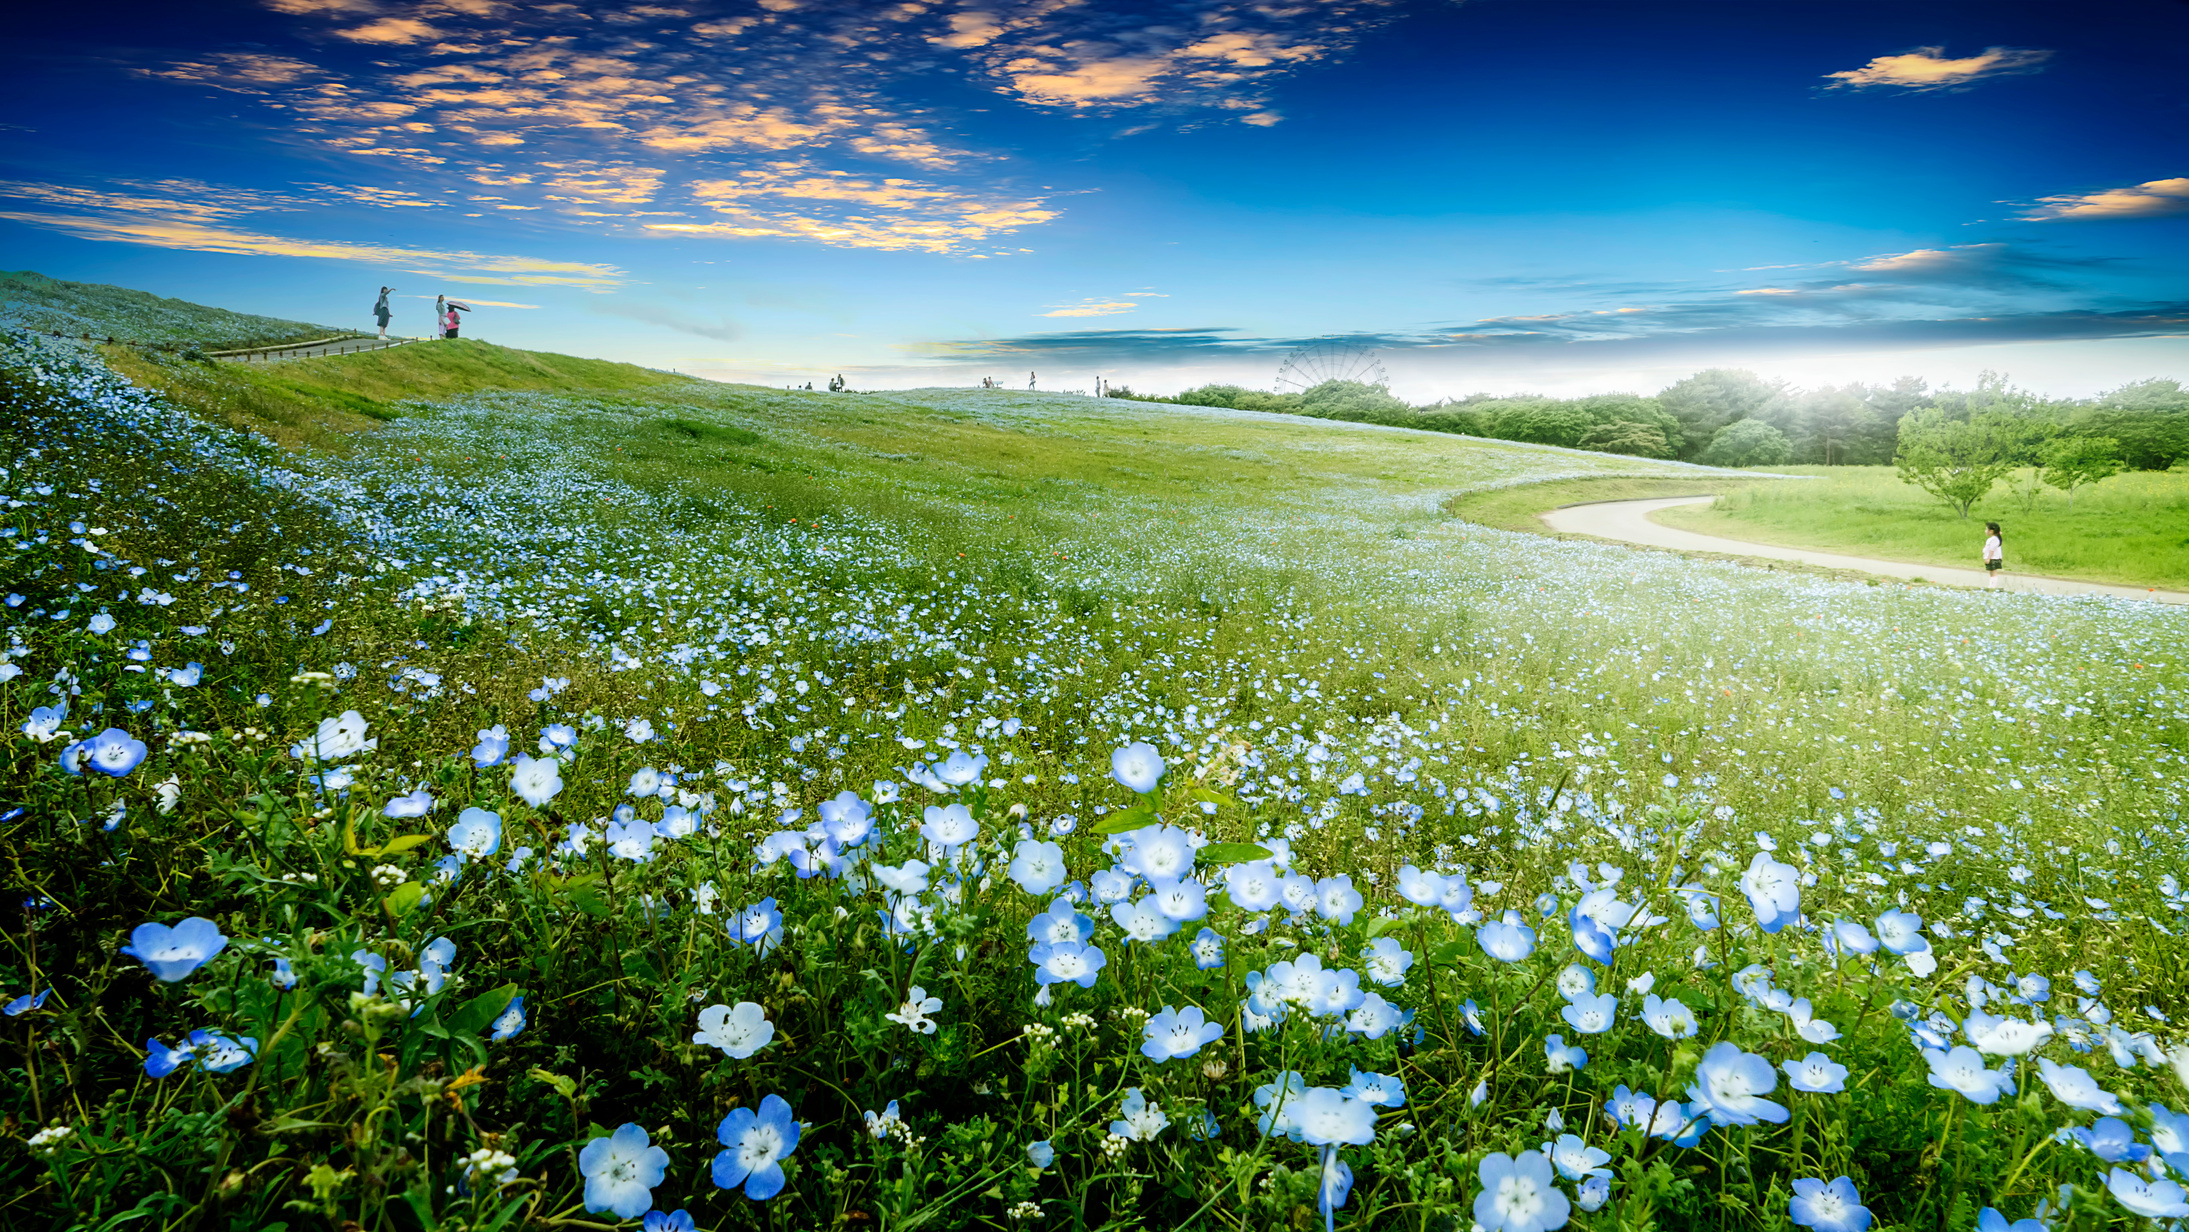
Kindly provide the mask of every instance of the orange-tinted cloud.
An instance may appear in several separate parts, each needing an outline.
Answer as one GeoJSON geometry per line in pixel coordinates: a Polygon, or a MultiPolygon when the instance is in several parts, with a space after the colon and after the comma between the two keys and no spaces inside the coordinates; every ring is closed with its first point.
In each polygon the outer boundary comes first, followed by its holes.
{"type": "Polygon", "coordinates": [[[1825,74],[1833,88],[1863,89],[1886,86],[1916,92],[1959,89],[1981,78],[2033,71],[2052,55],[2051,51],[1994,47],[1972,57],[1945,58],[1943,47],[1932,46],[1901,54],[1875,57],[1860,69],[1825,74]]]}
{"type": "Polygon", "coordinates": [[[2087,193],[2042,197],[2024,218],[2032,220],[2078,219],[2086,220],[2147,218],[2189,213],[2189,178],[2177,177],[2145,182],[2139,185],[2087,193]]]}

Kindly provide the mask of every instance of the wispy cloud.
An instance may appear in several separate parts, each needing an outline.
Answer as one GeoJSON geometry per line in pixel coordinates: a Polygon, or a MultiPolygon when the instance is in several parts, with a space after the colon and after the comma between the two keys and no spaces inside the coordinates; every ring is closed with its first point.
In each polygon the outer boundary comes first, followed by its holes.
{"type": "Polygon", "coordinates": [[[744,335],[743,327],[727,318],[718,316],[711,320],[664,306],[619,300],[603,300],[591,305],[593,311],[605,315],[618,316],[669,329],[681,333],[723,341],[735,341],[744,335]]]}
{"type": "Polygon", "coordinates": [[[792,159],[747,169],[734,179],[702,180],[690,185],[691,196],[720,220],[706,223],[652,223],[645,227],[654,232],[739,238],[782,238],[811,240],[835,246],[971,255],[1001,251],[990,246],[991,238],[1052,220],[1056,215],[1041,198],[1014,199],[984,195],[902,177],[873,178],[792,159]]]}
{"type": "Polygon", "coordinates": [[[182,181],[132,185],[133,191],[119,192],[0,180],[0,196],[61,209],[0,211],[0,217],[84,239],[188,251],[340,260],[401,269],[461,281],[507,285],[563,285],[607,291],[625,281],[621,270],[606,264],[549,260],[460,250],[440,250],[277,235],[223,224],[226,218],[242,212],[298,209],[298,200],[182,181]]]}
{"type": "Polygon", "coordinates": [[[2023,218],[2027,220],[2078,219],[2083,220],[2147,218],[2189,213],[2189,178],[2179,177],[2145,182],[2132,187],[2109,189],[2088,193],[2041,197],[2023,218]]]}
{"type": "Polygon", "coordinates": [[[1983,78],[2036,71],[2054,53],[2045,50],[1992,47],[1972,57],[1948,58],[1942,46],[1931,46],[1904,53],[1875,57],[1861,68],[1825,74],[1833,89],[1895,88],[1912,93],[1962,89],[1983,78]]]}
{"type": "Polygon", "coordinates": [[[1048,318],[1082,318],[1118,315],[1132,311],[1141,306],[1137,301],[1150,298],[1170,298],[1167,294],[1144,290],[1124,293],[1110,298],[1089,297],[1072,304],[1049,305],[1050,310],[1037,315],[1048,318]]]}

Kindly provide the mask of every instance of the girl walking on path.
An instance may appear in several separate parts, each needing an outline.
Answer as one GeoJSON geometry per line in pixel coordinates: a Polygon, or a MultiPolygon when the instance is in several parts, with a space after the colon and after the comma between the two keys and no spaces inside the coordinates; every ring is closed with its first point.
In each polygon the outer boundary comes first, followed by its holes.
{"type": "Polygon", "coordinates": [[[2003,559],[2003,536],[2000,524],[1989,521],[1986,525],[1987,536],[1982,551],[1983,562],[1987,575],[1987,588],[1996,589],[2002,585],[2003,559]]]}
{"type": "Polygon", "coordinates": [[[387,338],[387,329],[391,319],[389,297],[394,288],[382,285],[373,311],[378,325],[379,337],[383,339],[387,338]]]}

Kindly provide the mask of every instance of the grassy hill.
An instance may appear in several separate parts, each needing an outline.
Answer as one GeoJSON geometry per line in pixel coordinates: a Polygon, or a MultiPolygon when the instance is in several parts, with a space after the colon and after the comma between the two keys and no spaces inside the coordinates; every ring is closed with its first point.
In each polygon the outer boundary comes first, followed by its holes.
{"type": "Polygon", "coordinates": [[[1584,1227],[1782,1230],[1794,1185],[1847,1176],[1879,1228],[1961,1232],[1986,1205],[2020,1217],[2069,1186],[2077,1227],[2119,1224],[2105,1163],[2054,1138],[2118,1105],[2122,1133],[2151,1139],[2178,1087],[2189,740],[2189,613],[2152,604],[1855,584],[1494,529],[1448,510],[1519,516],[1498,492],[1695,481],[1693,468],[1299,417],[1000,390],[833,394],[713,384],[599,362],[443,343],[260,369],[152,364],[132,386],[80,349],[0,343],[10,574],[0,618],[0,763],[21,944],[0,949],[20,1064],[0,1075],[4,1200],[86,1227],[630,1227],[643,1210],[686,1211],[700,1228],[1454,1228],[1519,1155],[1584,1227]],[[586,1183],[621,1142],[640,1157],[618,1215],[586,1183]]]}
{"type": "Polygon", "coordinates": [[[73,335],[94,334],[145,344],[192,346],[205,350],[232,349],[305,340],[343,334],[338,328],[231,311],[116,286],[56,280],[30,271],[0,272],[0,322],[73,335]]]}
{"type": "Polygon", "coordinates": [[[622,363],[508,348],[476,340],[437,340],[372,351],[270,364],[206,363],[116,346],[103,348],[106,361],[138,383],[159,390],[219,422],[262,433],[285,445],[323,444],[401,414],[406,403],[448,399],[487,389],[597,393],[692,387],[699,380],[622,363]]]}

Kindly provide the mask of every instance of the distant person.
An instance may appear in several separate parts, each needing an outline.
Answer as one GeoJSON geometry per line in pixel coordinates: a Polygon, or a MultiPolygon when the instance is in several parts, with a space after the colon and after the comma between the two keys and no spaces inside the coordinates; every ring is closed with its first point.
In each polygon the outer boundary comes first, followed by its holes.
{"type": "Polygon", "coordinates": [[[2003,532],[1998,522],[1986,522],[1987,537],[1982,550],[1983,563],[1987,574],[1987,589],[2001,588],[2004,563],[2003,556],[2003,532]]]}
{"type": "Polygon", "coordinates": [[[1029,381],[1027,387],[1030,391],[1036,389],[1036,378],[1035,373],[1030,371],[1029,376],[1029,381]]]}
{"type": "Polygon", "coordinates": [[[453,301],[443,301],[445,307],[443,311],[443,338],[450,340],[458,340],[461,323],[460,313],[472,310],[469,306],[453,301]]]}
{"type": "Polygon", "coordinates": [[[387,330],[392,316],[389,300],[390,295],[394,288],[381,286],[373,311],[378,325],[379,337],[383,339],[387,338],[387,330]]]}

